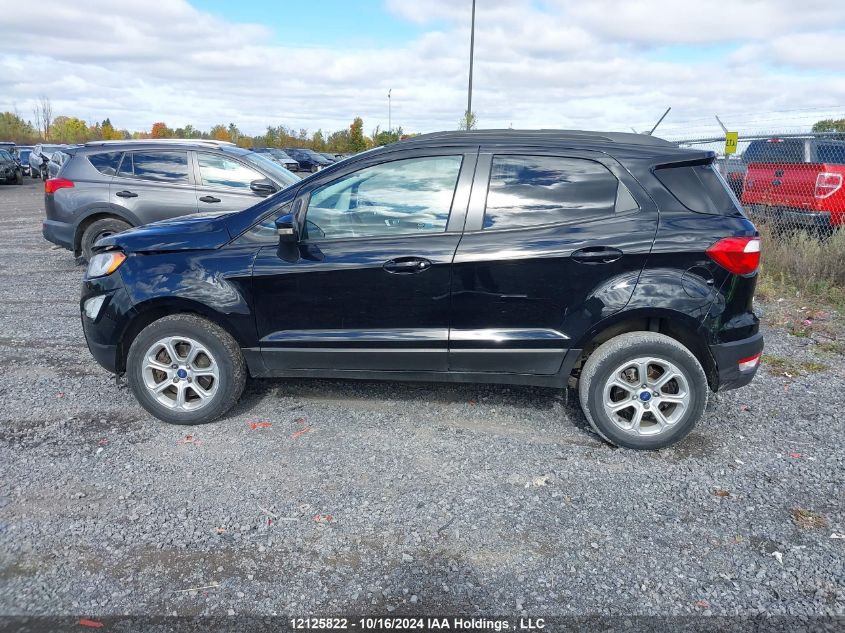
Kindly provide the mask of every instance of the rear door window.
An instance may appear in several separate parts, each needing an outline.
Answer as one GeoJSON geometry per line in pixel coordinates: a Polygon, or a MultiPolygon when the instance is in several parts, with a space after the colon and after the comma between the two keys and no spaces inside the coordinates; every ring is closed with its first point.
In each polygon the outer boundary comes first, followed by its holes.
{"type": "MultiPolygon", "coordinates": [[[[547,156],[511,155],[501,155],[493,157],[483,229],[517,228],[573,221],[589,221],[615,214],[618,191],[622,185],[606,167],[597,162],[584,159],[547,156]]],[[[626,189],[623,193],[625,210],[631,210],[637,206],[626,189]]]]}
{"type": "Polygon", "coordinates": [[[116,174],[123,152],[107,152],[105,153],[93,154],[88,156],[89,162],[101,173],[105,175],[112,176],[116,174]]]}
{"type": "Polygon", "coordinates": [[[155,181],[183,184],[189,183],[187,152],[183,151],[139,151],[126,153],[120,165],[118,175],[123,176],[155,181]]]}

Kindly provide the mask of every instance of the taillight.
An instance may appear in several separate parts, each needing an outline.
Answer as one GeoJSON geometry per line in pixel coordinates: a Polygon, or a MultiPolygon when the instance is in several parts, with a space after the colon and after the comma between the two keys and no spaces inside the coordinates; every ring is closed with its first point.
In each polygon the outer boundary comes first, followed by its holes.
{"type": "Polygon", "coordinates": [[[832,195],[842,187],[843,181],[843,174],[826,172],[818,173],[815,188],[815,198],[826,198],[832,195]]]}
{"type": "Polygon", "coordinates": [[[70,180],[62,178],[54,178],[46,180],[44,185],[45,193],[50,194],[55,193],[58,189],[65,188],[74,188],[74,182],[70,180]]]}
{"type": "Polygon", "coordinates": [[[755,272],[759,266],[760,256],[760,239],[756,237],[728,237],[717,242],[707,249],[706,253],[711,259],[731,273],[743,275],[755,272]]]}

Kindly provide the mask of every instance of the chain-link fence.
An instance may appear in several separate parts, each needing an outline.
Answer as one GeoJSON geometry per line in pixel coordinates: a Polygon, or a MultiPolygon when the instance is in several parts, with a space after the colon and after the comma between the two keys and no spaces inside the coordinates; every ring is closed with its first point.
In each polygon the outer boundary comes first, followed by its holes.
{"type": "Polygon", "coordinates": [[[845,223],[845,133],[772,133],[741,136],[735,139],[728,136],[675,140],[683,147],[712,150],[718,154],[717,167],[754,222],[768,226],[772,234],[776,236],[802,231],[820,237],[826,237],[845,223]]]}
{"type": "Polygon", "coordinates": [[[672,139],[681,146],[714,151],[717,155],[716,166],[762,235],[763,243],[763,276],[769,284],[779,285],[778,292],[818,298],[837,305],[845,301],[845,169],[845,132],[820,133],[774,132],[742,135],[735,139],[730,136],[672,139]]]}

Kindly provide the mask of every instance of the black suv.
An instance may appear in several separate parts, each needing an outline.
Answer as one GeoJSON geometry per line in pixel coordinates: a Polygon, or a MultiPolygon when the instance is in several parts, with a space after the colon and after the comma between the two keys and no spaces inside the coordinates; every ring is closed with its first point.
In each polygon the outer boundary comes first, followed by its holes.
{"type": "Polygon", "coordinates": [[[45,181],[46,218],[43,224],[43,236],[49,240],[89,259],[94,243],[100,238],[134,227],[164,219],[201,212],[226,212],[248,208],[266,196],[299,181],[297,177],[267,157],[225,142],[193,140],[188,141],[165,140],[161,141],[98,141],[75,148],[56,177],[45,181]]]}
{"type": "Polygon", "coordinates": [[[23,183],[23,173],[21,165],[15,157],[6,149],[0,147],[0,181],[7,183],[14,183],[19,185],[23,183]]]}
{"type": "Polygon", "coordinates": [[[424,135],[351,157],[240,213],[161,222],[100,240],[88,267],[80,301],[87,344],[100,365],[126,375],[137,400],[154,416],[177,425],[205,422],[225,414],[241,395],[247,376],[318,377],[501,383],[577,389],[588,420],[603,438],[622,447],[655,449],[683,439],[703,413],[708,391],[745,386],[756,373],[763,345],[752,303],[760,254],[758,234],[713,166],[714,153],[680,148],[654,137],[617,133],[503,130],[424,135]]]}

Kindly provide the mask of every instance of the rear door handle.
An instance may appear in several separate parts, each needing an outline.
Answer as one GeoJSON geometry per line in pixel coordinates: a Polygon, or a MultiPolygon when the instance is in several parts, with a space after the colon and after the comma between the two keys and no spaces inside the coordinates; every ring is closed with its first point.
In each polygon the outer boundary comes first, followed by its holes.
{"type": "Polygon", "coordinates": [[[623,253],[621,250],[610,247],[598,246],[600,247],[588,247],[577,250],[572,253],[571,258],[575,261],[582,263],[594,264],[609,263],[617,260],[622,257],[623,253]]]}
{"type": "Polygon", "coordinates": [[[432,263],[428,259],[413,257],[407,257],[389,260],[383,264],[384,271],[394,274],[414,274],[422,272],[431,267],[432,263]]]}
{"type": "Polygon", "coordinates": [[[208,196],[203,196],[198,199],[201,201],[207,203],[216,203],[221,201],[221,199],[211,196],[206,195],[208,196]]]}
{"type": "Polygon", "coordinates": [[[131,198],[138,197],[138,194],[127,190],[123,190],[116,193],[115,195],[119,197],[126,198],[131,198]]]}

